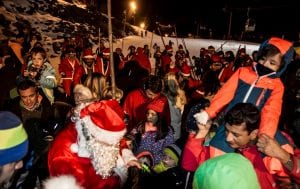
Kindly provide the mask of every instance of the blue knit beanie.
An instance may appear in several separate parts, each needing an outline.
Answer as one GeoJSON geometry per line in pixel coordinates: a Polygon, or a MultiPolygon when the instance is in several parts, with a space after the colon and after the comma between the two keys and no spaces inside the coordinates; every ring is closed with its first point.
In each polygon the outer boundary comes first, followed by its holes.
{"type": "Polygon", "coordinates": [[[0,166],[13,162],[19,161],[20,160],[27,154],[28,148],[28,137],[26,132],[23,126],[21,121],[17,116],[10,112],[6,111],[0,111],[0,166]]]}

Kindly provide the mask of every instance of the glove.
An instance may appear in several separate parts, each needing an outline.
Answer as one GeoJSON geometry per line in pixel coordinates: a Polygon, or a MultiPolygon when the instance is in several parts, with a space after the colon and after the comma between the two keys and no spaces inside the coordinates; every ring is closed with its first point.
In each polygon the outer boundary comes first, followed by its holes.
{"type": "Polygon", "coordinates": [[[194,114],[194,118],[196,119],[197,123],[203,124],[205,125],[209,119],[209,116],[207,112],[206,111],[202,111],[199,113],[194,114]]]}

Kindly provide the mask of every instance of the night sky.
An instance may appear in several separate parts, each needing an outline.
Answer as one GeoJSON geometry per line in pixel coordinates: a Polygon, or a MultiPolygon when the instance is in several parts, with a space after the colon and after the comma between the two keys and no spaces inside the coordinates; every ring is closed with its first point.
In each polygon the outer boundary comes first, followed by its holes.
{"type": "MultiPolygon", "coordinates": [[[[146,20],[149,26],[148,29],[153,30],[156,21],[157,21],[165,25],[176,25],[178,35],[186,35],[189,33],[196,34],[198,25],[198,34],[207,32],[205,28],[212,30],[215,35],[219,36],[223,36],[227,34],[228,30],[230,10],[232,10],[232,20],[231,35],[240,35],[244,28],[247,18],[248,18],[247,13],[249,9],[249,18],[256,20],[256,25],[255,32],[258,34],[281,35],[282,34],[289,35],[293,38],[298,38],[298,33],[300,30],[300,17],[296,15],[300,10],[300,6],[297,0],[214,0],[162,0],[136,0],[138,8],[136,14],[136,24],[140,23],[142,20],[146,20]]],[[[112,14],[119,16],[127,7],[128,9],[129,0],[122,1],[116,0],[112,0],[112,14]]]]}

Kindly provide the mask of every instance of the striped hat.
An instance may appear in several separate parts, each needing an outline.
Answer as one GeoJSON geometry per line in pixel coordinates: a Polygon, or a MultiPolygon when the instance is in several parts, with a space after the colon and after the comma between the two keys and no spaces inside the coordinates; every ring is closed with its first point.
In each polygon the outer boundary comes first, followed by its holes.
{"type": "Polygon", "coordinates": [[[28,139],[27,134],[23,126],[21,121],[17,116],[10,112],[6,111],[0,111],[0,166],[13,162],[15,162],[20,160],[27,154],[28,148],[28,139]]]}

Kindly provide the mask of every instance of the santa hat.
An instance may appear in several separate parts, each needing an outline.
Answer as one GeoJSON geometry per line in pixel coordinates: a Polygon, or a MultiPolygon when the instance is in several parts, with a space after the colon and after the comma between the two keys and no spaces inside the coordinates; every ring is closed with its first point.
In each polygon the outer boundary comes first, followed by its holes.
{"type": "Polygon", "coordinates": [[[215,54],[214,53],[211,57],[212,62],[220,62],[221,60],[219,55],[215,54]]]}
{"type": "Polygon", "coordinates": [[[102,141],[104,141],[109,144],[117,144],[121,139],[124,135],[126,131],[126,127],[124,121],[124,113],[118,102],[115,100],[103,100],[98,102],[93,103],[82,109],[80,113],[80,119],[85,123],[92,134],[102,141]]]}
{"type": "Polygon", "coordinates": [[[0,166],[2,166],[9,163],[16,162],[20,160],[27,154],[28,150],[28,137],[20,119],[14,114],[10,112],[6,111],[0,111],[0,136],[1,140],[0,145],[0,166]]]}
{"type": "Polygon", "coordinates": [[[103,55],[108,56],[110,55],[110,49],[109,48],[105,48],[103,51],[103,55]]]}
{"type": "Polygon", "coordinates": [[[182,75],[187,77],[191,75],[190,74],[191,69],[189,65],[188,67],[188,65],[184,63],[181,68],[181,73],[182,75]]]}
{"type": "Polygon", "coordinates": [[[95,59],[96,58],[92,51],[92,49],[91,49],[87,48],[89,49],[84,49],[83,54],[83,58],[90,58],[95,59]]]}
{"type": "Polygon", "coordinates": [[[165,49],[168,53],[173,53],[173,48],[171,46],[167,45],[166,44],[165,49]]]}
{"type": "Polygon", "coordinates": [[[148,110],[150,109],[158,113],[162,113],[164,109],[165,103],[160,99],[156,99],[152,101],[148,104],[147,109],[148,110]]]}

